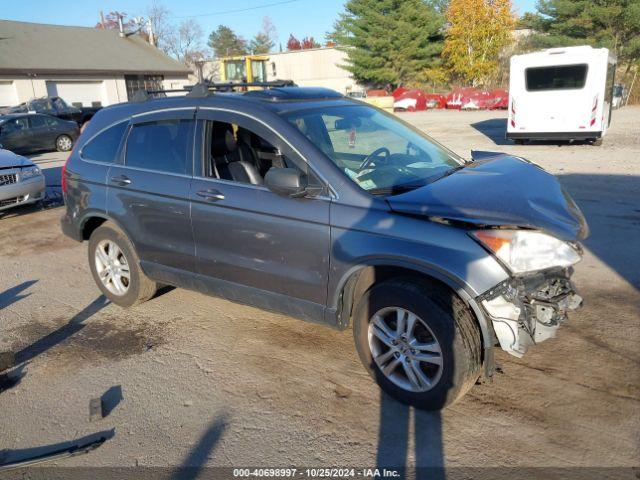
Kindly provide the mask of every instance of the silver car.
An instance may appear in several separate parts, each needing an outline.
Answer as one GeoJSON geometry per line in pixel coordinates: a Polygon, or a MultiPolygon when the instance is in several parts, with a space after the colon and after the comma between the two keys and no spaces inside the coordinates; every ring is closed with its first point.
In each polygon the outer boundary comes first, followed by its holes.
{"type": "Polygon", "coordinates": [[[45,188],[45,179],[39,167],[26,158],[15,154],[11,151],[5,150],[0,147],[0,212],[19,205],[31,204],[43,199],[45,188]]]}

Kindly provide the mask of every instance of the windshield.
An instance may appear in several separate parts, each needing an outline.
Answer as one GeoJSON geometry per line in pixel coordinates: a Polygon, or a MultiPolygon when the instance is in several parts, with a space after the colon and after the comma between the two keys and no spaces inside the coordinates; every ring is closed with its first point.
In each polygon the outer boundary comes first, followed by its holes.
{"type": "Polygon", "coordinates": [[[461,166],[463,161],[454,154],[427,137],[392,116],[366,105],[347,105],[309,109],[284,113],[284,117],[298,128],[317,147],[321,150],[360,187],[373,194],[393,194],[419,187],[438,179],[461,166]]]}

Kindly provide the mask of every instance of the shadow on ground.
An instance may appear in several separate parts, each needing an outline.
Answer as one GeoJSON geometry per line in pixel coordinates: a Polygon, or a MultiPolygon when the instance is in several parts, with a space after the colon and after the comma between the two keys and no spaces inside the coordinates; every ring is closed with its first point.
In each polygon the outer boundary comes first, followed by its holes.
{"type": "Polygon", "coordinates": [[[29,280],[8,289],[1,293],[0,294],[0,310],[1,310],[31,295],[31,293],[22,294],[22,293],[38,281],[39,280],[29,280]]]}
{"type": "Polygon", "coordinates": [[[195,445],[192,448],[179,467],[172,473],[171,478],[177,480],[197,478],[199,474],[206,465],[208,460],[218,444],[227,428],[229,420],[227,414],[223,412],[215,417],[210,423],[206,430],[195,445]]]}
{"type": "Polygon", "coordinates": [[[584,213],[590,228],[590,235],[584,243],[586,247],[636,289],[640,291],[640,228],[640,175],[632,175],[565,174],[567,175],[557,175],[563,186],[571,195],[584,213]]]}
{"type": "Polygon", "coordinates": [[[16,353],[16,363],[24,363],[29,361],[69,338],[85,327],[84,322],[109,304],[105,296],[100,296],[71,318],[69,322],[30,345],[17,352],[16,353]]]}

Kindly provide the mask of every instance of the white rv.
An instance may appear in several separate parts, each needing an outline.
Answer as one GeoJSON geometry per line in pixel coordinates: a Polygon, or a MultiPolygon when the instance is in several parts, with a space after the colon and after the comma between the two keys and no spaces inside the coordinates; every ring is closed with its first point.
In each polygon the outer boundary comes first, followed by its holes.
{"type": "Polygon", "coordinates": [[[606,48],[596,49],[589,46],[577,46],[551,49],[512,57],[510,64],[509,112],[506,137],[520,143],[526,140],[588,140],[599,146],[611,119],[611,109],[616,61],[615,56],[606,48]]]}

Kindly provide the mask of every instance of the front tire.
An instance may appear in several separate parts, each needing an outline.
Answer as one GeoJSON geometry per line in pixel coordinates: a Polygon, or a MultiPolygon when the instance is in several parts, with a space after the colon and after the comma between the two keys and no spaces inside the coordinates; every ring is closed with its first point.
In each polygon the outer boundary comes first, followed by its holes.
{"type": "Polygon", "coordinates": [[[105,296],[112,302],[122,307],[130,307],[148,300],[156,293],[158,285],[146,276],[139,265],[139,259],[131,242],[124,233],[114,224],[107,222],[99,227],[91,234],[88,247],[88,259],[92,275],[97,285],[105,296]]]}
{"type": "Polygon", "coordinates": [[[56,147],[57,151],[62,152],[66,152],[70,151],[73,147],[73,140],[70,136],[66,135],[61,135],[57,137],[56,142],[56,147]]]}
{"type": "Polygon", "coordinates": [[[481,369],[481,336],[476,322],[467,307],[455,293],[447,288],[410,279],[404,280],[395,279],[375,285],[363,295],[356,307],[353,318],[356,348],[363,364],[382,389],[391,396],[403,403],[427,410],[439,410],[455,402],[467,392],[479,377],[481,369]]]}

